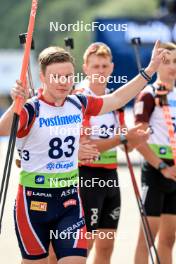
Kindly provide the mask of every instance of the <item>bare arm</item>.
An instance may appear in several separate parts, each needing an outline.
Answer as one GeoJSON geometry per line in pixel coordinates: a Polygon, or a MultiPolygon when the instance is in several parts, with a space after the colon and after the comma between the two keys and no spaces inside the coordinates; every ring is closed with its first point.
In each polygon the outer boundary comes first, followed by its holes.
{"type": "MultiPolygon", "coordinates": [[[[140,153],[154,168],[158,168],[159,165],[162,160],[158,157],[157,157],[153,151],[145,141],[144,144],[140,145],[137,149],[140,153]]],[[[141,123],[143,129],[147,129],[149,127],[148,123],[141,123]]]]}
{"type": "MultiPolygon", "coordinates": [[[[144,87],[147,83],[147,81],[140,75],[138,75],[129,82],[121,87],[111,94],[103,96],[103,106],[100,113],[101,114],[111,111],[113,111],[122,107],[125,105],[139,93],[144,87]]],[[[152,76],[154,72],[151,72],[150,76],[152,76]]]]}
{"type": "MultiPolygon", "coordinates": [[[[137,149],[140,153],[145,159],[145,160],[155,168],[158,169],[159,164],[163,161],[158,157],[157,156],[152,150],[147,143],[144,142],[144,144],[140,145],[137,149]]],[[[167,178],[169,178],[175,181],[176,181],[176,166],[171,166],[162,170],[161,173],[167,178]]],[[[143,129],[146,129],[148,127],[148,123],[142,123],[143,129]]]]}
{"type": "MultiPolygon", "coordinates": [[[[147,83],[147,81],[139,74],[129,82],[118,89],[113,93],[112,94],[103,96],[103,105],[101,110],[99,114],[101,114],[121,108],[123,106],[136,96],[144,87],[147,83]]],[[[148,66],[145,70],[148,75],[151,76],[156,72],[161,62],[166,57],[164,57],[167,52],[168,54],[168,51],[159,48],[160,43],[157,41],[154,47],[152,54],[151,60],[148,66]]]]}
{"type": "MultiPolygon", "coordinates": [[[[146,130],[145,132],[142,128],[142,124],[141,126],[140,124],[129,130],[128,131],[126,135],[126,137],[128,141],[130,150],[144,143],[148,138],[149,132],[146,130]]],[[[95,144],[99,152],[103,152],[115,147],[121,144],[119,135],[117,133],[114,137],[106,139],[89,139],[91,143],[91,144],[95,144]]]]}
{"type": "Polygon", "coordinates": [[[14,109],[14,102],[2,116],[0,119],[0,136],[8,136],[10,134],[12,121],[13,117],[14,109]]]}
{"type": "Polygon", "coordinates": [[[116,146],[121,144],[120,141],[119,137],[120,136],[116,135],[112,138],[104,139],[90,139],[91,144],[95,144],[99,152],[103,152],[113,148],[116,147],[116,146]]]}
{"type": "MultiPolygon", "coordinates": [[[[0,136],[8,136],[10,134],[12,122],[13,118],[14,110],[15,103],[13,102],[11,106],[8,109],[2,116],[0,119],[0,136]]],[[[11,92],[11,96],[14,102],[17,97],[18,96],[24,99],[28,98],[29,94],[29,91],[21,86],[21,81],[17,81],[14,87],[13,87],[11,92]]]]}

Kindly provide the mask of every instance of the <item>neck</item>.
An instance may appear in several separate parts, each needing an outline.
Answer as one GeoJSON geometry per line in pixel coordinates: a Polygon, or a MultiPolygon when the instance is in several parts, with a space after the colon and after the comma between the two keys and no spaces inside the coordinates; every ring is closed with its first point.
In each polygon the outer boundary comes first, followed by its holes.
{"type": "Polygon", "coordinates": [[[48,103],[55,104],[57,106],[61,106],[63,104],[64,100],[63,98],[57,98],[52,95],[45,89],[44,89],[42,93],[42,94],[44,98],[48,103]]]}
{"type": "Polygon", "coordinates": [[[174,79],[173,81],[169,81],[166,79],[162,78],[159,76],[158,76],[155,82],[158,83],[162,83],[166,85],[166,89],[168,90],[172,90],[175,84],[175,83],[174,79]]]}
{"type": "Polygon", "coordinates": [[[101,84],[89,83],[89,87],[96,95],[100,96],[105,94],[106,84],[105,82],[105,84],[101,84]]]}

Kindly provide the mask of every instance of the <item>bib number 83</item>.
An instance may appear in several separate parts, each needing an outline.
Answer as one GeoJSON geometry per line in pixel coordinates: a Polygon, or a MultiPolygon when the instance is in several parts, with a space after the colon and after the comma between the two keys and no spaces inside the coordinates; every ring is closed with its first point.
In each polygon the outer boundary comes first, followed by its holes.
{"type": "Polygon", "coordinates": [[[53,159],[58,159],[65,155],[65,157],[70,157],[72,156],[75,149],[74,145],[75,141],[75,137],[71,136],[67,136],[63,141],[59,138],[53,138],[49,143],[50,148],[48,152],[49,157],[53,159]],[[69,143],[67,145],[67,151],[63,151],[63,142],[65,143],[69,143]]]}

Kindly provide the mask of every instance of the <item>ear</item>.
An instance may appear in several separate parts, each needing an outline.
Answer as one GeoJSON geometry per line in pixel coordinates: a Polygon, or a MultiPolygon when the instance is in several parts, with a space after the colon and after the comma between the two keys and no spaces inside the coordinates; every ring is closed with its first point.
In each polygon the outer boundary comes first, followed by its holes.
{"type": "Polygon", "coordinates": [[[114,68],[114,63],[112,61],[111,66],[111,74],[113,72],[114,68]]]}
{"type": "Polygon", "coordinates": [[[82,66],[83,71],[87,76],[87,65],[84,63],[82,66]]]}
{"type": "Polygon", "coordinates": [[[41,82],[44,83],[45,83],[45,77],[42,71],[40,71],[40,74],[39,74],[41,82]]]}

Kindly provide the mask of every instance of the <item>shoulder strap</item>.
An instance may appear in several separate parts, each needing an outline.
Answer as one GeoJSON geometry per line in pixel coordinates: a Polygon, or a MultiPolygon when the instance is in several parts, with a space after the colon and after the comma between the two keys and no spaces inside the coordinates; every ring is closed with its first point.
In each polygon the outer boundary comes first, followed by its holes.
{"type": "Polygon", "coordinates": [[[155,86],[154,88],[153,84],[149,85],[152,87],[154,95],[156,94],[155,91],[155,86]]]}
{"type": "Polygon", "coordinates": [[[40,104],[38,99],[36,95],[34,98],[33,96],[33,100],[35,112],[36,117],[39,117],[39,114],[40,104]]]}
{"type": "Polygon", "coordinates": [[[85,95],[81,94],[76,94],[76,96],[84,107],[85,109],[87,106],[87,99],[85,95]]]}
{"type": "MultiPolygon", "coordinates": [[[[80,110],[82,109],[82,107],[77,101],[72,98],[73,97],[68,96],[66,100],[71,103],[80,110]]],[[[76,95],[75,94],[75,96],[76,96],[76,95]]]]}
{"type": "Polygon", "coordinates": [[[28,125],[29,127],[32,123],[35,115],[35,117],[38,117],[39,115],[39,109],[40,105],[39,101],[37,97],[35,97],[31,98],[31,101],[27,102],[24,106],[24,107],[28,113],[29,117],[28,121],[28,125]]]}

